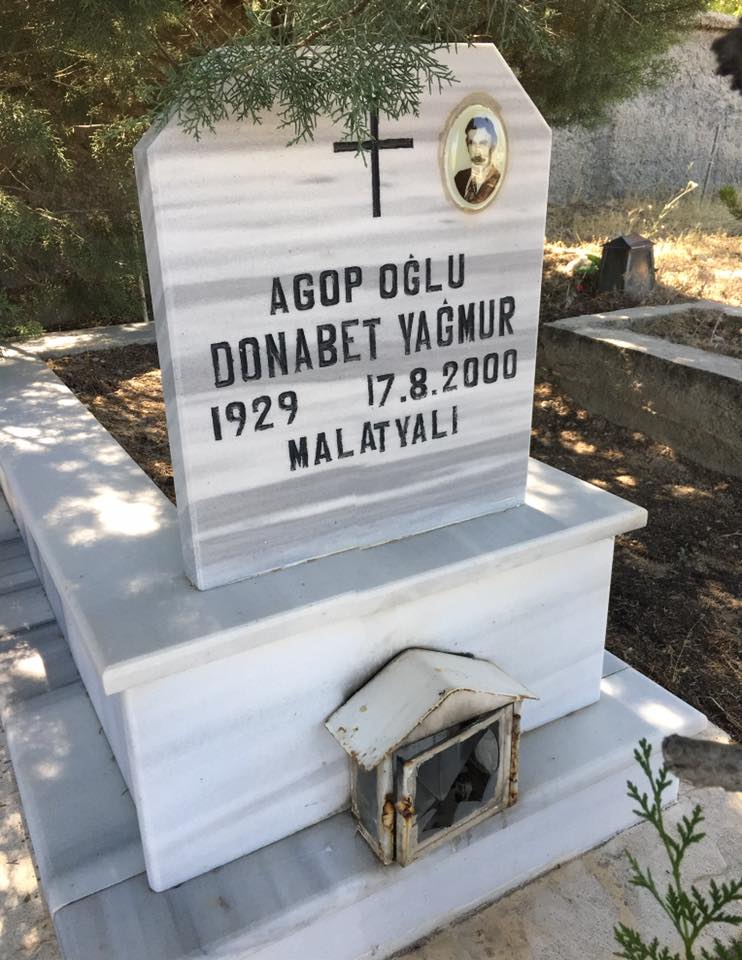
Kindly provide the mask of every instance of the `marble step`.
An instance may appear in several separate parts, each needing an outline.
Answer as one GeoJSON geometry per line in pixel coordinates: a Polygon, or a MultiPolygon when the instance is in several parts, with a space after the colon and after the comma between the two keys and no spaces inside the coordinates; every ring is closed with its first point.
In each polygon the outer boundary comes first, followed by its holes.
{"type": "MultiPolygon", "coordinates": [[[[56,623],[52,622],[24,631],[7,634],[0,640],[0,718],[9,705],[30,699],[79,680],[79,675],[64,636],[56,623]]],[[[0,596],[0,610],[4,598],[0,596]]]]}
{"type": "Polygon", "coordinates": [[[9,710],[7,721],[10,749],[47,897],[65,960],[179,960],[196,956],[274,960],[356,960],[387,957],[408,944],[555,865],[579,854],[635,822],[624,781],[638,774],[631,752],[642,735],[657,745],[669,732],[698,733],[706,726],[704,716],[608,654],[600,702],[523,735],[521,754],[521,798],[516,806],[406,868],[382,867],[356,832],[351,818],[345,812],[163,893],[154,893],[147,884],[137,838],[134,810],[87,697],[77,683],[9,710]]]}
{"type": "Polygon", "coordinates": [[[39,580],[29,554],[20,552],[15,556],[0,560],[0,596],[18,591],[39,584],[39,580]]]}
{"type": "Polygon", "coordinates": [[[59,908],[140,873],[144,868],[135,808],[82,684],[77,682],[8,708],[4,720],[9,748],[36,857],[44,895],[52,915],[59,908]]]}
{"type": "Polygon", "coordinates": [[[4,496],[0,492],[0,543],[13,540],[19,537],[19,532],[11,511],[4,496]]]}
{"type": "Polygon", "coordinates": [[[3,562],[15,559],[29,556],[27,548],[24,542],[17,532],[16,537],[5,541],[0,541],[0,562],[3,562]]]}
{"type": "Polygon", "coordinates": [[[24,631],[31,630],[42,625],[55,622],[55,616],[44,591],[40,585],[35,585],[4,595],[0,604],[0,640],[9,635],[24,631]]]}
{"type": "Polygon", "coordinates": [[[29,699],[78,680],[79,676],[65,639],[55,620],[25,543],[20,536],[4,497],[0,493],[0,717],[10,704],[29,699]],[[3,533],[12,528],[12,537],[3,540],[3,533]]]}

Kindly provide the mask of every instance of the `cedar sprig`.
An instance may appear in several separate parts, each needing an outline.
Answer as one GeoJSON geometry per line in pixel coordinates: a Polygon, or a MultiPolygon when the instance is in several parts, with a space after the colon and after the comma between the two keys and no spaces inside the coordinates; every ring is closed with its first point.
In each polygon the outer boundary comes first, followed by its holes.
{"type": "Polygon", "coordinates": [[[649,784],[649,791],[642,791],[630,780],[627,785],[628,796],[637,804],[634,812],[639,818],[653,826],[665,850],[670,866],[670,881],[663,892],[650,869],[642,867],[635,856],[626,852],[631,867],[630,884],[649,892],[671,921],[682,945],[679,952],[659,943],[656,937],[649,942],[635,930],[622,923],[614,927],[614,936],[621,950],[615,955],[626,960],[742,960],[742,940],[724,946],[717,938],[710,952],[703,947],[698,954],[695,949],[699,937],[711,924],[722,924],[735,927],[742,925],[742,915],[730,912],[729,908],[742,901],[742,879],[719,883],[712,879],[705,894],[694,885],[685,886],[682,875],[683,861],[689,849],[707,836],[700,828],[705,819],[700,805],[696,805],[689,816],[684,815],[672,830],[664,818],[663,795],[674,782],[664,764],[655,772],[651,761],[652,746],[643,738],[633,753],[649,784]]]}

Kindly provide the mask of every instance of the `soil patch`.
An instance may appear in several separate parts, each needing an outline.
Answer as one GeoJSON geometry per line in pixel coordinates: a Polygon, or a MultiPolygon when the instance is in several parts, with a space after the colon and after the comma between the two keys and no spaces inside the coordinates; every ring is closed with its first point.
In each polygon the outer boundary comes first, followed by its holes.
{"type": "Polygon", "coordinates": [[[622,326],[637,332],[658,337],[673,343],[689,346],[742,359],[742,318],[710,310],[693,309],[682,313],[648,319],[639,319],[622,322],[622,326]]]}
{"type": "Polygon", "coordinates": [[[70,388],[173,503],[175,494],[158,355],[154,344],[81,354],[47,361],[48,365],[70,388]]]}
{"type": "Polygon", "coordinates": [[[738,740],[742,739],[742,601],[739,570],[742,559],[742,489],[739,482],[682,459],[672,449],[638,432],[622,428],[579,407],[559,386],[557,375],[544,369],[537,374],[531,455],[648,509],[648,527],[617,538],[606,645],[619,656],[698,708],[738,740]]]}
{"type": "MultiPolygon", "coordinates": [[[[650,516],[646,529],[617,538],[608,628],[608,647],[622,658],[697,707],[738,740],[742,739],[742,603],[739,572],[742,559],[742,490],[739,483],[682,459],[670,449],[639,433],[616,426],[580,408],[560,389],[556,375],[541,369],[537,377],[531,451],[536,458],[646,507],[650,516]]],[[[172,501],[174,492],[157,353],[153,345],[71,356],[49,364],[172,501]]]]}

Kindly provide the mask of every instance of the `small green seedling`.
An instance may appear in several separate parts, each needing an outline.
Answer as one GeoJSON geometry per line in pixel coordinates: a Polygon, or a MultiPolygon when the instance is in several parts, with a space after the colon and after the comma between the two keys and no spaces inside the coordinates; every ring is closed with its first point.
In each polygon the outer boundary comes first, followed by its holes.
{"type": "Polygon", "coordinates": [[[742,925],[742,915],[728,913],[728,907],[742,901],[742,878],[728,883],[718,884],[712,879],[705,895],[692,885],[686,890],[681,875],[681,866],[687,850],[694,844],[701,842],[706,835],[698,829],[704,818],[700,805],[696,805],[689,818],[685,815],[672,833],[665,825],[662,807],[662,795],[672,782],[666,768],[662,765],[655,776],[650,761],[652,746],[643,738],[633,755],[650,783],[650,794],[640,792],[635,784],[628,782],[628,795],[638,806],[634,813],[654,826],[666,851],[670,863],[671,879],[664,893],[660,892],[651,871],[641,867],[635,857],[626,852],[633,872],[629,881],[635,886],[648,890],[669,917],[682,943],[682,950],[678,952],[660,943],[656,937],[648,942],[635,930],[622,923],[614,928],[615,938],[621,950],[615,955],[626,960],[742,960],[742,939],[726,946],[716,939],[710,951],[704,948],[696,953],[695,946],[701,933],[712,924],[742,925]]]}

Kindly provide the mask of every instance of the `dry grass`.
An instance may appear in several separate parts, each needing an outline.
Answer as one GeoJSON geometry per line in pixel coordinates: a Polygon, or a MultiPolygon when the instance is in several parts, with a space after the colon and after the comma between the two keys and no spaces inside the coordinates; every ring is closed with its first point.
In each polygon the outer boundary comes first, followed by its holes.
{"type": "Polygon", "coordinates": [[[742,319],[712,310],[693,309],[681,313],[649,319],[637,319],[626,321],[625,327],[638,332],[662,338],[672,343],[681,344],[719,353],[736,358],[742,358],[742,319]]]}
{"type": "Polygon", "coordinates": [[[656,287],[642,303],[674,303],[697,299],[711,299],[742,306],[742,224],[718,201],[699,202],[692,194],[667,211],[665,201],[610,201],[599,207],[583,205],[550,208],[547,225],[541,317],[543,321],[637,305],[638,301],[622,294],[597,294],[589,289],[581,289],[569,266],[580,256],[601,253],[602,244],[616,235],[638,232],[655,241],[656,287]]]}
{"type": "Polygon", "coordinates": [[[639,198],[609,199],[600,204],[579,203],[568,205],[553,205],[549,208],[547,222],[547,238],[570,244],[602,242],[622,233],[638,232],[656,241],[721,234],[727,236],[738,236],[742,241],[742,221],[737,220],[718,199],[700,200],[695,191],[675,202],[672,196],[648,200],[639,198]]]}

